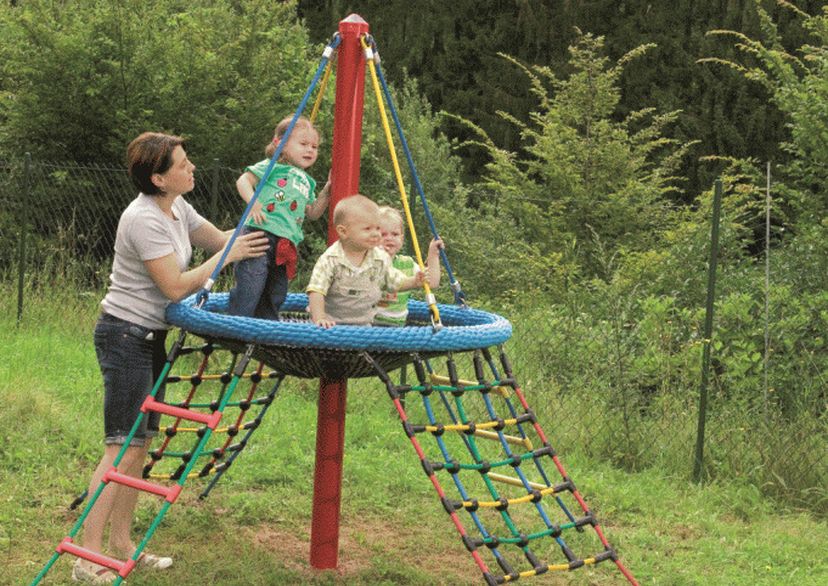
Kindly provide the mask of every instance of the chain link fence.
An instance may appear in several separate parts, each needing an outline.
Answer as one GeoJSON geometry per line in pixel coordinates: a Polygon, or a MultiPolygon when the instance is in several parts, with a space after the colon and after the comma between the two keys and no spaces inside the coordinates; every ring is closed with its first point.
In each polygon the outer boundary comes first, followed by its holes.
{"type": "MultiPolygon", "coordinates": [[[[677,308],[664,299],[595,299],[565,299],[553,306],[511,310],[488,307],[509,317],[515,331],[506,348],[519,381],[555,448],[565,455],[575,453],[603,459],[627,470],[656,469],[681,478],[691,478],[697,434],[703,312],[677,308]]],[[[769,361],[748,344],[756,344],[757,335],[723,337],[714,343],[705,440],[704,472],[707,478],[746,481],[782,505],[823,515],[828,511],[828,408],[828,358],[804,336],[793,337],[793,345],[780,333],[772,342],[779,350],[769,361]]],[[[0,274],[6,283],[15,283],[23,267],[28,292],[58,280],[101,291],[107,282],[118,216],[136,193],[124,170],[116,166],[45,163],[0,163],[0,274]]],[[[215,162],[199,169],[195,190],[186,198],[206,217],[223,229],[234,227],[244,208],[233,183],[240,172],[215,162]]],[[[301,264],[307,272],[324,247],[327,233],[323,221],[310,226],[301,264]]],[[[781,333],[793,327],[784,303],[769,316],[768,330],[781,333]]],[[[827,320],[823,302],[813,304],[814,320],[827,320]]],[[[215,290],[226,290],[230,282],[220,280],[215,290]]],[[[441,288],[437,297],[447,301],[451,295],[441,288]]],[[[717,322],[736,319],[731,315],[717,316],[717,322]]],[[[757,312],[742,317],[749,324],[757,312]]],[[[301,288],[306,272],[294,288],[301,288]]]]}

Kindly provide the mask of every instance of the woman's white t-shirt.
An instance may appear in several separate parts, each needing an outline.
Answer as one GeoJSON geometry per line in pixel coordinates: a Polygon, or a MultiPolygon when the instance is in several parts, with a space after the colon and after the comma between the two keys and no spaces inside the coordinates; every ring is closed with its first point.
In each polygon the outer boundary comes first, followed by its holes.
{"type": "Polygon", "coordinates": [[[101,304],[105,312],[121,319],[152,329],[167,329],[171,327],[164,321],[165,310],[170,301],[160,290],[150,276],[144,263],[174,253],[180,270],[185,271],[189,265],[193,253],[189,235],[207,221],[189,203],[179,196],[172,204],[173,219],[163,213],[152,196],[139,194],[122,213],[116,233],[115,250],[109,289],[101,304]]]}

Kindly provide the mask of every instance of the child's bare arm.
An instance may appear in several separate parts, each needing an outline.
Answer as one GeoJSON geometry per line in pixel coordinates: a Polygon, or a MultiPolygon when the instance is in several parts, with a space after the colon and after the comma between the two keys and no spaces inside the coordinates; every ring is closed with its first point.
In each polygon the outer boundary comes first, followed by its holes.
{"type": "Polygon", "coordinates": [[[408,277],[404,280],[403,280],[398,288],[398,291],[404,291],[414,289],[421,287],[425,280],[425,276],[422,271],[418,271],[414,276],[408,277]]]}
{"type": "Polygon", "coordinates": [[[329,203],[329,198],[331,186],[330,179],[330,174],[326,183],[320,191],[315,201],[306,207],[306,217],[312,220],[318,219],[323,214],[329,203]]]}
{"type": "Polygon", "coordinates": [[[325,313],[325,296],[318,292],[314,291],[308,291],[309,308],[311,319],[315,324],[326,329],[332,327],[336,323],[325,313]]]}
{"type": "Polygon", "coordinates": [[[439,286],[441,275],[441,271],[439,254],[439,250],[444,248],[444,244],[441,238],[432,239],[429,245],[428,254],[426,262],[426,274],[428,283],[431,288],[436,288],[439,286]]]}
{"type": "MultiPolygon", "coordinates": [[[[239,194],[245,202],[249,203],[255,193],[255,189],[258,183],[258,178],[252,173],[248,171],[243,173],[237,180],[236,184],[239,194]]],[[[263,224],[264,218],[263,209],[260,202],[256,200],[250,212],[250,216],[256,223],[263,224]]]]}

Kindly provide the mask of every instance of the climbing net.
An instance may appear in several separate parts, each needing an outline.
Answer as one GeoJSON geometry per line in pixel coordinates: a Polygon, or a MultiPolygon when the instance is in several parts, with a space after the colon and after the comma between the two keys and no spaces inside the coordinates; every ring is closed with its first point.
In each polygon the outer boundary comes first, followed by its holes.
{"type": "Polygon", "coordinates": [[[606,539],[596,518],[565,469],[529,406],[515,378],[503,347],[497,349],[498,362],[486,348],[461,355],[447,354],[445,374],[437,374],[431,362],[415,356],[413,364],[417,381],[413,384],[396,384],[378,364],[374,365],[392,400],[405,430],[441,502],[488,584],[500,584],[552,571],[567,571],[612,560],[630,582],[636,583],[606,539]],[[465,358],[472,380],[459,378],[458,364],[465,358]],[[472,525],[471,530],[465,527],[461,518],[463,512],[467,513],[472,525]],[[551,555],[557,555],[561,562],[545,561],[551,555]],[[558,479],[554,480],[546,469],[551,466],[558,479]],[[497,572],[485,561],[487,557],[496,564],[497,572]]]}
{"type": "Polygon", "coordinates": [[[143,479],[178,481],[185,473],[187,478],[212,478],[199,496],[204,499],[249,442],[253,433],[260,425],[278,392],[285,375],[277,370],[266,370],[264,362],[242,361],[238,352],[224,347],[216,341],[207,338],[201,345],[182,347],[175,365],[176,371],[167,375],[164,402],[172,407],[211,416],[218,412],[224,400],[221,424],[213,429],[207,442],[200,445],[208,429],[206,425],[176,416],[174,412],[165,417],[159,427],[160,442],[149,454],[149,458],[143,470],[143,479]]]}

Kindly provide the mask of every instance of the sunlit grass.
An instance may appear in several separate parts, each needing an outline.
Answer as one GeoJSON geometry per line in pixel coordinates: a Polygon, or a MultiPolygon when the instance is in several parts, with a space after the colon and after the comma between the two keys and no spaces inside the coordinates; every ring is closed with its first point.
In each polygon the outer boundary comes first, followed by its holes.
{"type": "MultiPolygon", "coordinates": [[[[481,574],[456,534],[398,421],[382,384],[369,379],[349,382],[339,571],[313,572],[308,563],[316,422],[316,381],[287,380],[253,441],[205,502],[195,498],[205,482],[195,479],[166,517],[148,549],[173,555],[177,562],[167,573],[130,575],[130,585],[229,584],[458,584],[478,582],[481,574]]],[[[0,584],[26,584],[35,576],[79,514],[66,512],[68,503],[84,489],[101,452],[101,384],[92,344],[92,329],[97,312],[97,294],[85,295],[60,288],[28,297],[23,321],[17,326],[13,291],[0,290],[0,463],[0,554],[0,584]]],[[[820,584],[828,582],[828,570],[819,552],[828,550],[828,525],[806,514],[782,512],[755,487],[734,481],[698,486],[653,467],[633,475],[574,450],[560,454],[565,466],[601,522],[604,530],[623,560],[643,584],[820,584]]],[[[621,576],[610,563],[565,574],[545,575],[527,584],[621,584],[621,576]]],[[[147,497],[139,505],[136,532],[146,531],[159,502],[147,497]]],[[[69,561],[61,558],[45,584],[69,584],[69,561]]],[[[433,439],[427,434],[419,438],[429,453],[437,453],[433,439]]],[[[438,477],[447,491],[453,487],[444,472],[438,477]]],[[[551,548],[549,562],[561,562],[559,552],[551,548]]],[[[465,513],[460,518],[468,530],[474,527],[465,513]]],[[[542,421],[554,440],[554,424],[542,421]]],[[[412,414],[419,408],[409,401],[412,414]]]]}

